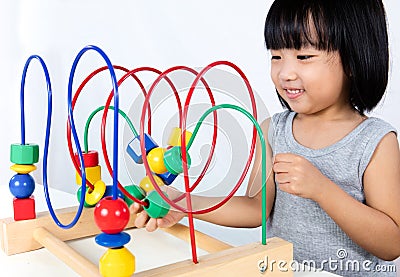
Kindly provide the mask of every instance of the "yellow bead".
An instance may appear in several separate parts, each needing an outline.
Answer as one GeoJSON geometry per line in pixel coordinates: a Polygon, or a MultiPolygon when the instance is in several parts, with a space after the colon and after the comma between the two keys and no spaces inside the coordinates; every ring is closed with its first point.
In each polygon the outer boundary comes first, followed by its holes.
{"type": "Polygon", "coordinates": [[[167,172],[167,170],[164,163],[164,154],[166,150],[166,149],[159,147],[152,149],[147,155],[147,160],[151,171],[157,174],[162,174],[166,172],[167,172]]]}
{"type": "MultiPolygon", "coordinates": [[[[100,165],[93,167],[89,167],[85,168],[86,176],[87,180],[92,184],[96,183],[97,181],[101,179],[101,169],[100,165]]],[[[82,181],[80,176],[77,171],[76,174],[76,183],[79,185],[81,185],[82,181]]]]}
{"type": "Polygon", "coordinates": [[[94,205],[98,203],[102,198],[103,197],[106,190],[106,185],[103,181],[99,180],[97,182],[92,185],[94,185],[94,189],[92,190],[87,189],[85,196],[85,200],[88,205],[94,205]]]}
{"type": "Polygon", "coordinates": [[[32,164],[30,165],[15,164],[11,166],[10,169],[20,174],[27,174],[35,170],[36,170],[37,167],[36,166],[32,164]]]}
{"type": "MultiPolygon", "coordinates": [[[[175,146],[181,146],[181,128],[175,127],[172,131],[170,136],[168,140],[168,145],[175,146]]],[[[192,135],[192,133],[188,131],[185,131],[185,134],[186,144],[188,143],[192,135]]]]}
{"type": "MultiPolygon", "coordinates": [[[[145,192],[149,192],[155,189],[149,177],[147,176],[143,178],[139,184],[139,185],[145,192]]],[[[163,186],[164,184],[163,180],[160,177],[153,175],[155,181],[158,186],[163,186]]]]}
{"type": "Polygon", "coordinates": [[[129,250],[124,247],[120,248],[113,249],[111,248],[107,250],[105,254],[100,258],[99,263],[99,270],[101,275],[105,277],[129,277],[133,275],[135,271],[135,257],[129,250]]]}

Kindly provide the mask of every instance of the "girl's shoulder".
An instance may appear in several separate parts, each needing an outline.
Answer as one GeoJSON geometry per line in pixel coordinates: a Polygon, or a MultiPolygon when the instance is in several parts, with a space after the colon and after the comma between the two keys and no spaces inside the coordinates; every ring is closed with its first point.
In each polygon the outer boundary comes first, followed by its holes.
{"type": "Polygon", "coordinates": [[[364,136],[368,137],[368,140],[374,143],[378,143],[385,135],[391,132],[395,133],[397,137],[397,131],[395,127],[386,121],[380,118],[374,117],[368,117],[368,118],[364,120],[365,121],[361,123],[359,127],[361,127],[359,131],[364,136]]]}
{"type": "Polygon", "coordinates": [[[276,113],[273,115],[271,120],[273,125],[274,126],[286,124],[287,121],[292,119],[295,115],[295,112],[287,110],[284,110],[284,111],[276,113]]]}

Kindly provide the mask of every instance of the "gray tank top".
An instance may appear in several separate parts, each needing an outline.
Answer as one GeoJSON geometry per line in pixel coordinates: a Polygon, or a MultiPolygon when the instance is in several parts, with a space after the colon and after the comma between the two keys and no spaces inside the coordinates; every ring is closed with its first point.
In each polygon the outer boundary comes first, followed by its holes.
{"type": "MultiPolygon", "coordinates": [[[[387,267],[392,267],[394,263],[381,260],[366,251],[353,242],[316,202],[286,193],[277,188],[274,207],[268,222],[268,237],[277,236],[294,244],[294,260],[299,263],[303,263],[327,271],[344,276],[396,276],[396,272],[384,273],[375,271],[387,267]]],[[[272,120],[273,128],[269,129],[268,135],[274,155],[278,153],[291,153],[303,156],[318,168],[323,174],[329,178],[355,199],[361,202],[365,203],[362,178],[365,170],[379,142],[388,132],[397,132],[391,125],[380,119],[371,117],[365,120],[350,133],[336,143],[325,148],[314,150],[303,146],[294,139],[292,131],[292,123],[295,116],[294,112],[284,111],[273,116],[272,120]]]]}

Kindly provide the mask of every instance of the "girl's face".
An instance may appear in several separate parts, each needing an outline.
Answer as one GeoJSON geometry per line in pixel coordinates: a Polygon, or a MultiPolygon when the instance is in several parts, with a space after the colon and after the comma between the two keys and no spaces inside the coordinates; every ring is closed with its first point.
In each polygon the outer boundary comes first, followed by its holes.
{"type": "Polygon", "coordinates": [[[327,112],[337,112],[344,108],[348,109],[350,107],[348,97],[349,92],[347,78],[345,75],[339,54],[337,51],[330,52],[318,50],[310,46],[299,50],[293,49],[289,49],[271,50],[272,59],[271,64],[271,77],[279,94],[288,104],[292,110],[300,114],[319,114],[327,112]]]}

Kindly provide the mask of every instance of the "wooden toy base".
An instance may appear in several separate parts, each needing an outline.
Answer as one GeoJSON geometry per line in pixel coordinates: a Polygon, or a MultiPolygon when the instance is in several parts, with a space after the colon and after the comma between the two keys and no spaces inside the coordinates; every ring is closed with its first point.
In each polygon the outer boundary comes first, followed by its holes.
{"type": "MultiPolygon", "coordinates": [[[[1,219],[0,237],[2,250],[8,255],[16,254],[34,250],[44,247],[70,267],[81,276],[100,276],[98,267],[67,245],[65,241],[97,235],[100,232],[93,219],[93,208],[84,210],[76,226],[70,229],[61,229],[54,222],[48,212],[38,213],[36,219],[16,221],[12,218],[1,219]]],[[[268,239],[267,245],[255,243],[238,247],[233,247],[196,230],[196,245],[210,254],[199,257],[199,263],[195,264],[189,259],[184,261],[136,273],[134,276],[219,276],[226,274],[233,276],[261,276],[258,266],[258,262],[266,257],[270,260],[290,262],[293,258],[293,245],[279,238],[268,239]]],[[[162,230],[186,241],[190,240],[188,227],[180,224],[162,230]]],[[[56,213],[61,222],[70,222],[75,215],[77,207],[56,210],[56,213]]],[[[283,272],[277,271],[266,271],[267,276],[292,276],[292,271],[283,272]]],[[[134,218],[130,219],[127,228],[134,228],[134,218]]]]}

